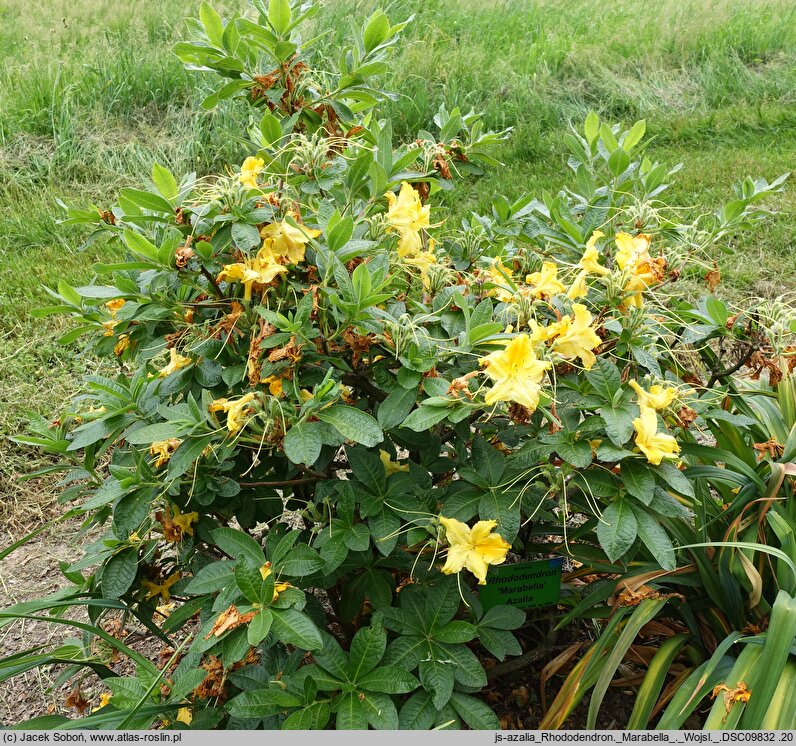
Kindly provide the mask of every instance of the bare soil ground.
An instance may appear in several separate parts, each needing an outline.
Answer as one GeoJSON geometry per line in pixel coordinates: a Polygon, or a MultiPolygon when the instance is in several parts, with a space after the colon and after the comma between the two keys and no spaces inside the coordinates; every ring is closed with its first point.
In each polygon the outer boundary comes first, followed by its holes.
{"type": "MultiPolygon", "coordinates": [[[[61,561],[73,561],[80,557],[82,540],[78,534],[79,524],[75,522],[70,524],[62,524],[41,534],[15,551],[0,563],[0,607],[43,597],[57,590],[66,582],[58,568],[61,561]]],[[[71,689],[68,685],[53,687],[58,673],[35,669],[0,684],[0,720],[5,725],[13,725],[30,718],[55,712],[66,715],[75,714],[64,703],[71,689]]],[[[76,631],[62,625],[20,620],[0,628],[0,650],[3,656],[15,654],[35,646],[62,642],[76,631]]],[[[88,686],[86,694],[92,694],[88,686]]]]}

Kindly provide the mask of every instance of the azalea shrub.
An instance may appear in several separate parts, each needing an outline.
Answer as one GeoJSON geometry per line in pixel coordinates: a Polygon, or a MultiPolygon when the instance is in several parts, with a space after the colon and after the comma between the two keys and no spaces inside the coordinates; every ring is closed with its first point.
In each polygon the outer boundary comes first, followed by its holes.
{"type": "MultiPolygon", "coordinates": [[[[333,63],[312,20],[315,4],[254,0],[251,13],[224,19],[205,3],[191,26],[195,37],[174,50],[187,67],[219,78],[206,108],[237,98],[249,105],[241,163],[215,176],[176,175],[156,163],[144,189],[126,187],[113,207],[69,208],[66,223],[91,226],[91,239],[113,241],[119,260],[95,266],[96,280],[80,288],[61,281],[44,313],[66,313],[77,323],[62,339],[106,360],[106,374],[90,376],[69,409],[54,423],[34,422],[34,435],[17,439],[58,454],[68,515],[81,515],[90,542],[82,559],[63,568],[70,587],[12,613],[71,623],[62,612],[82,603],[91,617],[82,637],[44,662],[69,662],[69,677],[94,669],[108,692],[85,726],[225,728],[498,728],[498,717],[477,694],[487,683],[486,667],[536,644],[523,610],[506,605],[483,609],[478,593],[499,564],[558,554],[620,575],[635,562],[653,563],[665,573],[678,565],[677,542],[666,522],[693,526],[694,479],[683,471],[698,428],[734,417],[724,406],[736,372],[745,365],[786,376],[793,369],[792,326],[775,335],[757,309],[733,309],[710,294],[695,303],[677,289],[684,279],[716,287],[719,277],[705,257],[767,214],[760,201],[781,189],[785,178],[742,182],[735,200],[711,215],[667,208],[664,193],[677,170],[646,157],[643,120],[627,128],[590,114],[565,140],[572,183],[556,195],[493,198],[490,213],[450,219],[456,189],[498,163],[496,146],[510,133],[489,131],[478,114],[444,107],[413,141],[397,144],[378,107],[390,94],[377,87],[404,25],[378,10],[360,24],[333,63]],[[107,632],[103,621],[121,611],[163,642],[163,654],[155,663],[107,632]],[[136,672],[118,676],[111,664],[120,654],[134,661],[136,672]]],[[[559,609],[575,608],[587,591],[564,587],[559,609]]]]}

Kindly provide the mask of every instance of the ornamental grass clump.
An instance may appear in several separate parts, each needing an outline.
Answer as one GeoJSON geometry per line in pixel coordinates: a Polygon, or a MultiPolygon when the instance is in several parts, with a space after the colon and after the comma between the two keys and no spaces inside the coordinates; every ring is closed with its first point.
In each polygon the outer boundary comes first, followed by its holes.
{"type": "Polygon", "coordinates": [[[316,5],[255,0],[250,14],[224,19],[203,3],[191,40],[174,49],[187,68],[216,74],[222,82],[203,104],[210,109],[234,97],[252,108],[240,165],[214,176],[176,175],[156,163],[145,189],[125,188],[111,209],[70,209],[66,222],[87,225],[118,248],[117,262],[95,266],[96,280],[80,288],[61,282],[46,313],[67,313],[77,324],[62,341],[82,342],[117,372],[92,376],[58,423],[20,441],[42,445],[67,469],[62,502],[99,536],[64,573],[69,584],[52,600],[8,609],[5,619],[44,613],[84,605],[89,615],[83,638],[30,664],[68,660],[77,682],[92,668],[109,692],[85,727],[298,728],[498,728],[499,718],[478,695],[487,683],[485,665],[534,648],[540,635],[518,607],[482,607],[477,591],[501,565],[540,555],[565,554],[576,560],[558,608],[583,611],[606,601],[601,590],[591,604],[582,577],[621,579],[641,568],[667,575],[688,561],[679,530],[700,523],[689,462],[695,427],[733,417],[725,408],[738,356],[752,346],[774,366],[795,359],[786,334],[772,350],[765,325],[752,310],[730,315],[713,296],[693,304],[675,292],[677,281],[729,232],[752,227],[764,214],[758,204],[784,182],[746,181],[733,207],[680,224],[661,196],[675,171],[644,156],[644,123],[610,126],[593,113],[566,140],[574,185],[542,200],[494,198],[491,215],[474,215],[457,227],[446,218],[443,194],[496,163],[494,149],[509,132],[490,132],[477,114],[440,108],[434,130],[398,146],[378,107],[388,95],[376,86],[404,26],[376,10],[331,65],[307,26],[316,5]],[[103,620],[121,611],[163,644],[158,665],[103,630],[103,620]],[[114,656],[132,660],[136,672],[117,674],[114,656]]]}

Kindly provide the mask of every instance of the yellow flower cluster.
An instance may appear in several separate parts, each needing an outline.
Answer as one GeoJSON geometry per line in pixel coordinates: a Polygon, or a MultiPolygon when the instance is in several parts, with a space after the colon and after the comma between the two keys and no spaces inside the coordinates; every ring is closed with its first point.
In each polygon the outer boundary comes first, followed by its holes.
{"type": "Polygon", "coordinates": [[[648,461],[654,465],[659,465],[663,459],[676,456],[680,451],[680,447],[675,438],[667,433],[659,433],[657,412],[668,407],[676,400],[678,393],[675,388],[653,385],[649,391],[644,390],[635,380],[628,383],[637,394],[640,411],[640,416],[633,421],[633,425],[636,432],[635,442],[640,451],[644,453],[648,461]]]}
{"type": "Polygon", "coordinates": [[[217,281],[238,282],[244,286],[244,300],[251,301],[252,291],[255,286],[261,287],[270,283],[279,276],[288,272],[286,263],[296,264],[304,261],[306,245],[310,239],[319,236],[322,231],[292,225],[285,219],[280,222],[267,225],[259,231],[264,242],[255,257],[246,257],[241,262],[225,265],[217,277],[217,281]]]}
{"type": "Polygon", "coordinates": [[[421,231],[430,228],[430,207],[422,204],[419,194],[408,182],[402,182],[398,197],[392,191],[385,194],[388,203],[387,220],[389,229],[399,234],[398,256],[408,265],[418,268],[424,288],[429,289],[428,268],[437,262],[434,252],[434,242],[429,238],[427,250],[423,249],[421,231]]]}
{"type": "Polygon", "coordinates": [[[579,358],[584,368],[589,369],[595,364],[596,357],[593,351],[602,342],[592,326],[592,315],[584,305],[575,303],[572,307],[573,314],[563,316],[559,322],[542,327],[534,322],[532,326],[532,335],[520,334],[511,339],[502,350],[494,352],[480,360],[493,384],[485,398],[487,405],[502,401],[512,401],[522,405],[532,412],[538,405],[541,392],[541,382],[547,370],[554,364],[550,361],[542,360],[537,356],[536,344],[553,340],[549,351],[567,361],[579,358]]]}
{"type": "MultiPolygon", "coordinates": [[[[499,401],[513,401],[532,411],[538,406],[542,379],[552,363],[538,357],[537,346],[549,343],[549,355],[568,361],[579,360],[584,369],[589,370],[596,362],[595,349],[603,342],[595,329],[593,316],[584,304],[572,302],[571,313],[544,327],[532,318],[529,322],[531,333],[517,335],[505,345],[505,349],[491,353],[480,361],[493,384],[485,399],[488,405],[499,401]]],[[[631,294],[620,307],[641,306],[643,291],[663,278],[666,263],[663,258],[652,258],[649,253],[650,236],[643,234],[633,237],[626,233],[618,233],[615,240],[618,251],[615,257],[616,267],[613,271],[601,264],[597,241],[605,235],[600,231],[594,231],[577,266],[578,272],[568,289],[559,277],[559,266],[553,261],[544,261],[541,270],[526,275],[526,285],[520,285],[515,292],[509,287],[513,280],[511,272],[498,257],[482,273],[494,287],[489,293],[502,302],[509,302],[517,295],[535,300],[549,301],[552,297],[564,294],[573,302],[589,295],[587,280],[590,276],[603,277],[614,276],[622,290],[631,294]]],[[[654,386],[641,403],[663,401],[672,394],[654,386]]],[[[643,426],[646,433],[649,429],[649,416],[643,426]]]]}
{"type": "Polygon", "coordinates": [[[244,427],[246,423],[245,419],[251,410],[250,404],[255,400],[255,393],[250,392],[236,400],[229,400],[225,398],[215,400],[208,406],[211,413],[223,411],[227,416],[227,428],[230,434],[236,434],[244,427]]]}

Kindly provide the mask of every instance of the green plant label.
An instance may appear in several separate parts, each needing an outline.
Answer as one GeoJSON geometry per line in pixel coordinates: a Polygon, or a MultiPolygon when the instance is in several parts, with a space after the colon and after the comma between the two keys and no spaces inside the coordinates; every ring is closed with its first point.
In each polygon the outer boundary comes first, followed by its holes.
{"type": "Polygon", "coordinates": [[[559,557],[537,561],[495,566],[490,569],[487,585],[479,588],[479,596],[485,611],[503,603],[525,609],[555,604],[559,597],[563,558],[559,557]]]}

